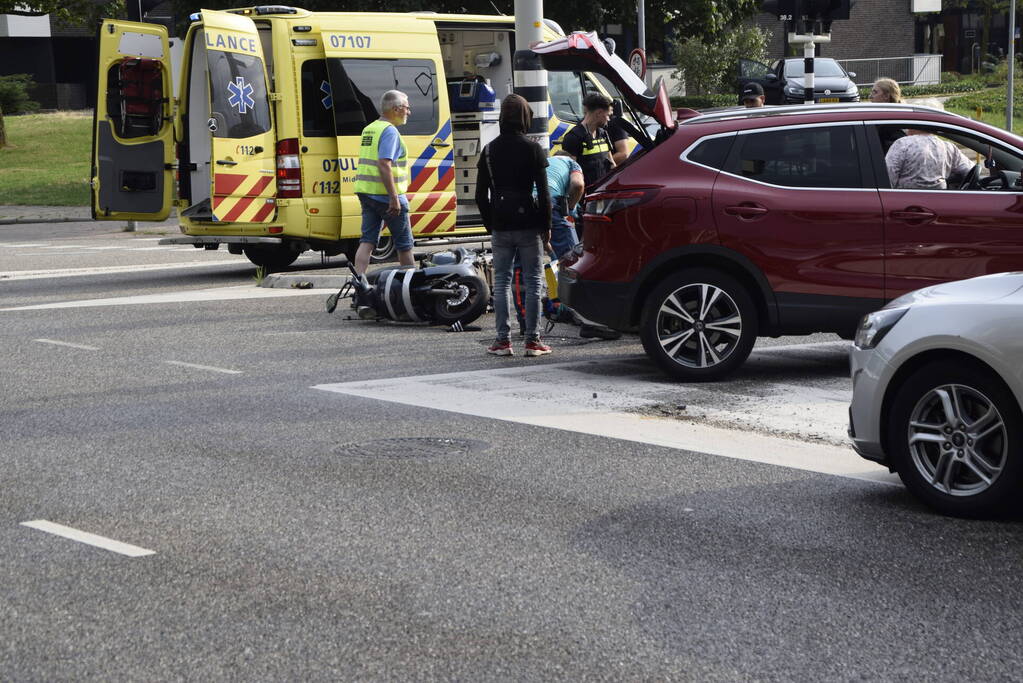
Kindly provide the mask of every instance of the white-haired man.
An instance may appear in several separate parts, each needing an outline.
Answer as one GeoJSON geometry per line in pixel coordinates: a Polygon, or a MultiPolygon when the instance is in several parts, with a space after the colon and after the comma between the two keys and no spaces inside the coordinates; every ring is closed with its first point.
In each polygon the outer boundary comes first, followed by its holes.
{"type": "Polygon", "coordinates": [[[396,127],[405,124],[411,111],[407,95],[399,90],[389,90],[382,96],[380,105],[381,117],[364,128],[361,138],[360,156],[354,190],[359,198],[362,210],[362,234],[355,259],[355,270],[360,275],[364,275],[369,264],[372,250],[376,247],[382,224],[386,224],[397,248],[399,261],[402,265],[413,265],[412,249],[413,245],[407,198],[407,150],[396,127]]]}

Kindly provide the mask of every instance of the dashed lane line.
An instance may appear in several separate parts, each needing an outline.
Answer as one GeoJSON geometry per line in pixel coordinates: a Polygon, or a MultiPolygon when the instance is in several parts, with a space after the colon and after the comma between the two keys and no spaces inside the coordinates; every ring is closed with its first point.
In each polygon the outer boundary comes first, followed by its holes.
{"type": "Polygon", "coordinates": [[[166,360],[165,363],[178,366],[227,374],[243,374],[243,371],[229,369],[191,363],[172,360],[166,360]]]}
{"type": "Polygon", "coordinates": [[[156,554],[155,551],[76,529],[45,520],[33,520],[20,523],[21,525],[79,542],[97,547],[133,558],[152,555],[156,554]]]}
{"type": "Polygon", "coordinates": [[[97,351],[101,349],[98,347],[87,345],[60,341],[43,338],[34,339],[35,342],[79,349],[97,351]]]}

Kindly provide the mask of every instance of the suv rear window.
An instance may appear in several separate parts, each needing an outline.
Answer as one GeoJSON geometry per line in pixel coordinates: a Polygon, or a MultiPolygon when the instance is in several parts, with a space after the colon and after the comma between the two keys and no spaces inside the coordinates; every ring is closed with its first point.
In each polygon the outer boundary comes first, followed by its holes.
{"type": "Polygon", "coordinates": [[[719,137],[711,138],[701,142],[685,156],[691,162],[721,170],[724,166],[735,136],[731,134],[719,137]]]}
{"type": "Polygon", "coordinates": [[[863,186],[854,130],[849,126],[793,128],[778,129],[738,135],[739,152],[733,155],[726,170],[737,175],[770,184],[791,187],[838,188],[859,188],[863,186]]]}

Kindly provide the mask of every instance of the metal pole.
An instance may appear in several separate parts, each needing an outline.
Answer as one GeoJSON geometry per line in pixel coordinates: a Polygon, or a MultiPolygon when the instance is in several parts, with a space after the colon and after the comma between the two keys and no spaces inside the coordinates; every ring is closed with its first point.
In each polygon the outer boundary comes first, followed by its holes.
{"type": "Polygon", "coordinates": [[[1006,115],[1007,119],[1006,128],[1011,133],[1013,128],[1014,92],[1015,43],[1016,7],[1016,0],[1012,0],[1010,4],[1009,23],[1008,68],[1008,76],[1007,99],[1006,115]]]}
{"type": "Polygon", "coordinates": [[[804,44],[804,104],[814,104],[814,89],[815,85],[814,68],[815,44],[812,39],[812,35],[808,30],[808,36],[810,40],[804,44]]]}
{"type": "Polygon", "coordinates": [[[548,131],[548,79],[539,56],[530,49],[532,45],[543,41],[543,0],[514,0],[516,49],[513,60],[514,92],[524,98],[529,104],[532,110],[533,117],[528,136],[539,144],[547,151],[550,147],[548,131]]]}
{"type": "Polygon", "coordinates": [[[639,0],[639,49],[646,53],[647,50],[647,0],[639,0]]]}

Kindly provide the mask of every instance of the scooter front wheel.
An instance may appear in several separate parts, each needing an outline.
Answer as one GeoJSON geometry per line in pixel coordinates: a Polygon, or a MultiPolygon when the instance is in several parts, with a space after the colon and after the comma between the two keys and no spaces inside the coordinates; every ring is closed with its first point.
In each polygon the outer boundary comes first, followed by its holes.
{"type": "Polygon", "coordinates": [[[440,285],[445,288],[459,290],[456,295],[448,297],[436,297],[434,304],[434,317],[438,323],[449,325],[459,322],[464,325],[470,324],[485,313],[490,297],[490,290],[485,280],[477,276],[463,275],[440,285]]]}

